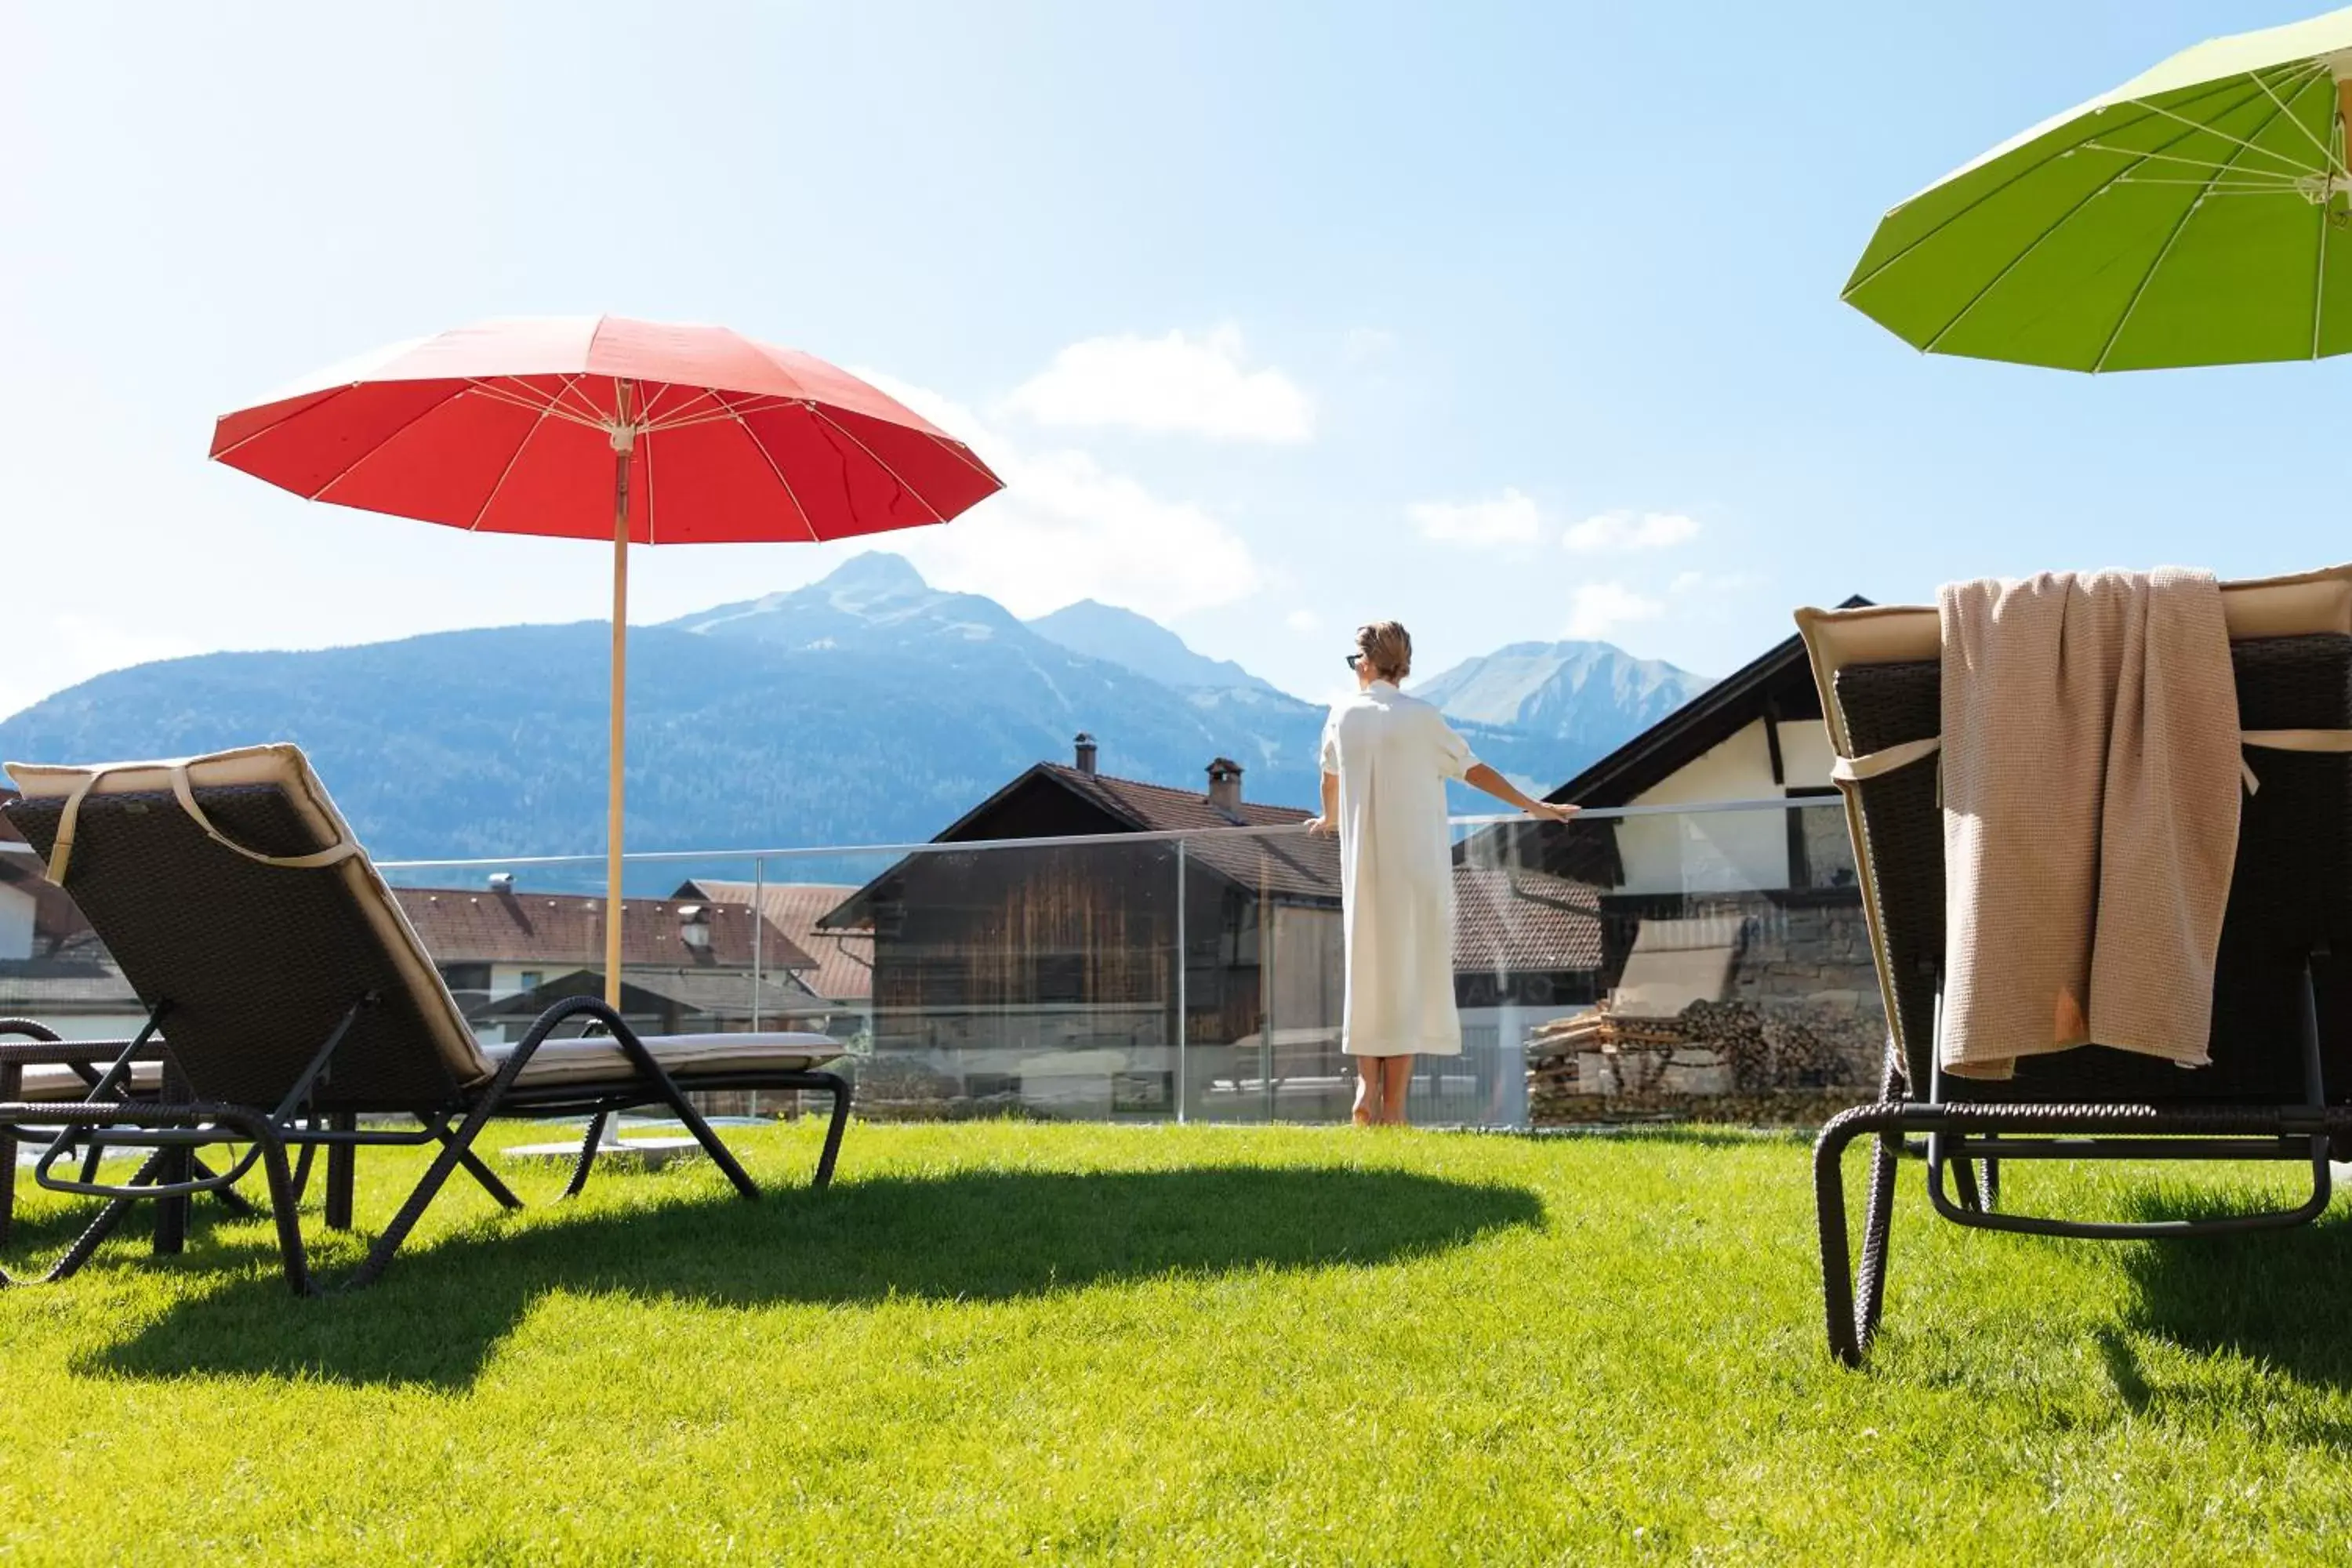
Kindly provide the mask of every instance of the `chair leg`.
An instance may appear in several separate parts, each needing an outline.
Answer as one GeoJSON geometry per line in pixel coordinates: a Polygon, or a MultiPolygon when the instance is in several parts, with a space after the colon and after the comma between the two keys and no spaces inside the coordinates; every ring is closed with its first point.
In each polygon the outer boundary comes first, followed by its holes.
{"type": "Polygon", "coordinates": [[[744,1199],[759,1198],[759,1188],[698,1110],[664,1074],[657,1085],[666,1102],[744,1199]]]}
{"type": "Polygon", "coordinates": [[[300,1147],[291,1173],[291,1193],[298,1205],[306,1196],[318,1146],[305,1142],[300,1147]]]}
{"type": "MultiPolygon", "coordinates": [[[[76,1274],[120,1225],[136,1200],[126,1196],[110,1199],[58,1261],[42,1276],[44,1283],[58,1281],[76,1274]]],[[[151,1154],[127,1185],[140,1185],[156,1175],[162,1170],[166,1155],[160,1150],[151,1154]]]]}
{"type": "Polygon", "coordinates": [[[609,1123],[610,1112],[599,1109],[590,1117],[572,1171],[562,1195],[565,1199],[575,1198],[583,1192],[589,1179],[596,1154],[609,1123]]]}
{"type": "MultiPolygon", "coordinates": [[[[478,1185],[503,1207],[509,1210],[520,1210],[527,1205],[471,1148],[460,1152],[460,1164],[478,1185]]],[[[453,1136],[445,1124],[436,1128],[436,1135],[446,1147],[453,1136]]]]}
{"type": "Polygon", "coordinates": [[[248,1129],[260,1145],[261,1158],[271,1213],[275,1222],[284,1273],[291,1291],[299,1298],[320,1294],[308,1269],[306,1251],[300,1230],[299,1205],[286,1146],[273,1127],[257,1116],[248,1129]]]}
{"type": "MultiPolygon", "coordinates": [[[[327,1167],[323,1220],[328,1228],[343,1232],[352,1228],[357,1148],[351,1143],[334,1143],[327,1146],[327,1167]]],[[[330,1126],[336,1131],[355,1131],[358,1118],[351,1112],[339,1112],[330,1118],[330,1126]]]]}
{"type": "Polygon", "coordinates": [[[341,1289],[350,1291],[364,1288],[378,1280],[450,1175],[464,1163],[473,1142],[502,1100],[505,1081],[494,1085],[495,1092],[486,1094],[455,1132],[443,1134],[440,1152],[373,1245],[365,1259],[341,1289]]]}
{"type": "Polygon", "coordinates": [[[1889,1108],[1874,1105],[1843,1112],[1824,1127],[1814,1154],[1818,1222],[1823,1273],[1823,1300],[1829,1348],[1833,1358],[1850,1368],[1863,1365],[1883,1313],[1899,1141],[1889,1130],[1879,1129],[1872,1163],[1858,1281],[1850,1275],[1842,1156],[1853,1137],[1874,1130],[1872,1123],[1889,1108]]]}
{"type": "Polygon", "coordinates": [[[822,1080],[821,1088],[832,1097],[832,1110],[820,1158],[813,1183],[814,1188],[822,1189],[828,1185],[833,1176],[851,1104],[851,1086],[845,1079],[831,1072],[812,1075],[822,1080]]]}

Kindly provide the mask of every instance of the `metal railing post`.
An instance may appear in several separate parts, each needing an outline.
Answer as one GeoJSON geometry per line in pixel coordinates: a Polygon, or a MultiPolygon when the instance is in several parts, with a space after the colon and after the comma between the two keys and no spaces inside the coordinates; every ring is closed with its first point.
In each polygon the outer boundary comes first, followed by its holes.
{"type": "MultiPolygon", "coordinates": [[[[756,1035],[761,1028],[761,990],[763,984],[764,879],[764,857],[754,856],[753,859],[752,939],[751,1029],[756,1035]]],[[[759,1090],[753,1089],[749,1096],[749,1114],[756,1119],[760,1112],[759,1090]]]]}
{"type": "Polygon", "coordinates": [[[1175,1100],[1176,1121],[1182,1125],[1188,1119],[1189,1080],[1189,1021],[1187,899],[1187,841],[1180,837],[1175,842],[1176,900],[1175,904],[1176,1088],[1175,1100]]]}

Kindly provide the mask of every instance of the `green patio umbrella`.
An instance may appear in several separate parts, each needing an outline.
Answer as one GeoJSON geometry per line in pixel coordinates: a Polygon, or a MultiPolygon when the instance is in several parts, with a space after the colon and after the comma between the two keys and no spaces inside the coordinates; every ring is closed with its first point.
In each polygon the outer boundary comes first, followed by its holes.
{"type": "Polygon", "coordinates": [[[2011,140],[1888,212],[1842,294],[1848,301],[1922,351],[2091,372],[2320,358],[2352,350],[2352,175],[2347,175],[2345,120],[2352,110],[2352,7],[2301,23],[2206,42],[2011,140]]]}

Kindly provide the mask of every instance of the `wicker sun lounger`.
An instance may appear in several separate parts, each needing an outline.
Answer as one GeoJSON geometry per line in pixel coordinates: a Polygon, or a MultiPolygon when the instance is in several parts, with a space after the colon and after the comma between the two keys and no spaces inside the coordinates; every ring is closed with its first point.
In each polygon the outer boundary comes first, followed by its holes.
{"type": "Polygon", "coordinates": [[[1968,1226],[2075,1237],[2174,1237],[2291,1226],[2316,1218],[2330,1200],[2329,1158],[2352,1156],[2352,757],[2337,748],[2352,721],[2352,569],[2224,587],[2242,722],[2258,789],[2245,800],[2216,978],[2210,1066],[2193,1070],[2094,1045],[2021,1060],[2011,1079],[1956,1079],[1938,1070],[1938,1005],[1945,954],[1943,834],[1933,742],[1941,721],[1938,616],[1933,608],[1799,613],[1837,754],[1895,763],[1848,785],[1846,804],[1891,1036],[1881,1100],[1833,1117],[1816,1144],[1815,1176],[1829,1347],[1843,1363],[1862,1363],[1882,1315],[1897,1157],[1907,1137],[1926,1136],[1929,1198],[1939,1215],[1968,1226]],[[2104,1221],[2014,1212],[2001,1204],[2001,1165],[2026,1159],[2286,1161],[2309,1166],[2309,1195],[2289,1208],[2176,1219],[2104,1221]],[[1851,1274],[1841,1153],[1864,1134],[1875,1134],[1857,1281],[1851,1274]]]}
{"type": "Polygon", "coordinates": [[[297,748],[274,744],[176,763],[60,768],[9,764],[22,795],[4,809],[76,900],[151,1013],[136,1039],[117,1043],[94,1085],[92,1047],[40,1040],[37,1026],[9,1031],[26,1038],[1,1048],[0,1150],[28,1128],[59,1128],[35,1169],[41,1186],[111,1200],[49,1278],[77,1269],[132,1203],[222,1192],[258,1163],[267,1184],[288,1281],[299,1294],[315,1293],[297,1215],[299,1175],[316,1148],[328,1151],[327,1223],[349,1226],[353,1152],[362,1145],[440,1145],[437,1155],[351,1279],[355,1287],[378,1279],[443,1184],[462,1167],[509,1207],[520,1205],[473,1149],[492,1117],[589,1117],[592,1125],[565,1195],[582,1189],[604,1119],[629,1106],[661,1104],[678,1119],[744,1198],[759,1189],[687,1098],[687,1090],[808,1089],[830,1094],[834,1107],[814,1183],[829,1182],[849,1106],[848,1084],[823,1068],[843,1053],[837,1042],[803,1033],[641,1037],[596,999],[558,1002],[512,1047],[481,1047],[405,918],[297,748]],[[94,1155],[116,1148],[150,1152],[133,1176],[100,1181],[94,1155]],[[194,1151],[228,1142],[251,1146],[222,1171],[205,1167],[194,1151]],[[566,1025],[602,1034],[558,1038],[566,1025]]]}

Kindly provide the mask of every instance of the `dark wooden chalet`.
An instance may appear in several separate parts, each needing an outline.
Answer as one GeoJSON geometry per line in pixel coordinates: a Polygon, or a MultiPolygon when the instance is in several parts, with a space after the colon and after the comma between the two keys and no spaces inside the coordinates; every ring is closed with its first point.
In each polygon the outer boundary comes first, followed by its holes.
{"type": "Polygon", "coordinates": [[[1163,836],[1211,828],[1297,826],[1309,812],[1244,800],[1242,766],[1222,756],[1207,765],[1207,790],[1198,793],[1101,774],[1095,742],[1082,734],[1072,763],[1034,765],[937,836],[939,845],[1077,837],[1088,842],[915,854],[898,862],[822,918],[818,930],[871,932],[877,1049],[929,1053],[976,1096],[1030,1093],[1015,1080],[1064,1068],[1038,1058],[1097,1054],[1125,1110],[1169,1110],[1180,1012],[1190,1045],[1223,1046],[1261,1035],[1285,1016],[1318,1025],[1337,1004],[1340,874],[1335,840],[1297,835],[1171,838],[1163,836]]]}

